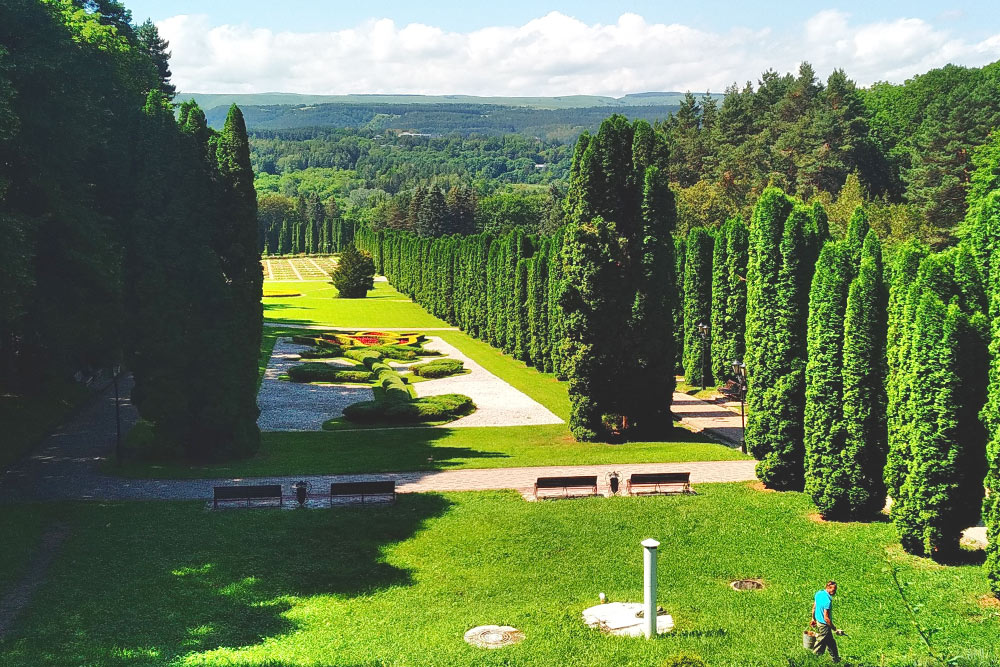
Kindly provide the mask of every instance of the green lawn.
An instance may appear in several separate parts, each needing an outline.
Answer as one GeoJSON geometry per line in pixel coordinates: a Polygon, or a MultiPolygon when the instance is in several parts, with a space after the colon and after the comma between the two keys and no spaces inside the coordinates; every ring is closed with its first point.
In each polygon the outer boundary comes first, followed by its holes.
{"type": "Polygon", "coordinates": [[[612,464],[747,459],[738,451],[712,442],[697,434],[679,428],[674,442],[639,442],[616,445],[575,442],[564,425],[514,427],[361,429],[354,431],[264,433],[261,452],[249,460],[211,465],[162,464],[131,464],[110,470],[116,474],[134,477],[167,478],[241,477],[304,474],[322,474],[569,465],[612,464]]]}
{"type": "Polygon", "coordinates": [[[395,506],[305,511],[254,510],[206,511],[201,503],[85,504],[25,507],[21,517],[0,516],[3,534],[19,530],[26,516],[38,524],[58,514],[73,532],[12,636],[0,642],[0,664],[117,666],[168,665],[254,666],[397,665],[651,666],[680,653],[699,654],[712,665],[828,665],[800,648],[812,595],[829,577],[840,581],[834,617],[852,635],[839,641],[848,664],[903,666],[928,657],[887,571],[894,566],[924,627],[935,628],[935,649],[956,654],[996,651],[1000,622],[996,610],[978,604],[987,584],[980,566],[943,567],[902,554],[891,524],[822,524],[807,518],[813,509],[805,495],[761,493],[739,484],[699,485],[697,496],[597,499],[527,503],[514,493],[415,494],[401,496],[395,506]],[[641,599],[641,538],[659,538],[658,600],[675,619],[676,632],[653,641],[605,637],[581,624],[580,613],[604,591],[612,601],[641,599]],[[523,630],[527,639],[517,646],[491,651],[471,648],[461,640],[466,629],[483,624],[510,624],[523,630]],[[767,585],[763,591],[733,592],[727,583],[742,577],[760,577],[767,585]]]}
{"type": "Polygon", "coordinates": [[[302,293],[297,297],[263,298],[265,321],[290,325],[318,325],[357,330],[390,327],[434,328],[452,326],[430,314],[385,282],[376,282],[374,290],[364,299],[335,299],[336,289],[331,285],[323,281],[295,282],[266,281],[264,287],[268,292],[277,290],[302,293]]]}

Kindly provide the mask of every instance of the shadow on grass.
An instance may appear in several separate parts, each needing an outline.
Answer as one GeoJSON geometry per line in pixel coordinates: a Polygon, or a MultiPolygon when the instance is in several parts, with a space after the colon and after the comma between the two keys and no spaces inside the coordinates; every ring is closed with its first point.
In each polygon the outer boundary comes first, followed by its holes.
{"type": "Polygon", "coordinates": [[[444,514],[451,503],[437,494],[401,495],[395,505],[336,508],[331,510],[295,510],[259,509],[213,513],[186,505],[136,504],[87,508],[81,511],[75,538],[50,575],[55,581],[37,600],[34,613],[20,625],[14,635],[0,643],[0,662],[7,664],[80,664],[107,665],[168,664],[189,653],[198,653],[224,647],[245,647],[296,631],[300,625],[286,614],[302,597],[329,596],[348,598],[413,584],[411,572],[384,562],[383,549],[413,536],[428,519],[444,514]]]}

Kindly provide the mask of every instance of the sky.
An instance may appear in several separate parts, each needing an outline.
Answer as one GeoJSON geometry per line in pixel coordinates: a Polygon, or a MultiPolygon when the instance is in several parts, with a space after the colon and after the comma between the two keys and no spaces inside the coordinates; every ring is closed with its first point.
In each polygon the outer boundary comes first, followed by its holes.
{"type": "Polygon", "coordinates": [[[221,93],[292,92],[315,94],[384,93],[552,96],[576,94],[616,96],[645,91],[722,91],[733,82],[756,81],[763,70],[795,71],[801,61],[809,61],[822,79],[839,67],[861,86],[884,80],[898,82],[947,63],[977,67],[1000,59],[1000,13],[991,2],[940,3],[923,0],[845,1],[829,4],[810,2],[655,2],[646,0],[541,4],[522,0],[498,2],[352,2],[233,0],[124,0],[138,22],[150,16],[171,45],[173,81],[182,92],[221,93]]]}

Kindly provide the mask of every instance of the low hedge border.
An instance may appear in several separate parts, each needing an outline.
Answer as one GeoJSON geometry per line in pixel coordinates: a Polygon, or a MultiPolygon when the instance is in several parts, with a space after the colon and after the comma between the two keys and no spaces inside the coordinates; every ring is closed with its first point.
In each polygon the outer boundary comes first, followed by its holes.
{"type": "Polygon", "coordinates": [[[446,377],[464,372],[464,366],[462,361],[446,358],[444,358],[413,366],[410,369],[414,375],[429,379],[446,377]]]}
{"type": "Polygon", "coordinates": [[[334,365],[318,362],[312,362],[292,367],[288,371],[288,376],[291,381],[300,383],[319,382],[369,383],[374,377],[374,373],[359,366],[351,368],[332,366],[334,365]]]}
{"type": "Polygon", "coordinates": [[[403,401],[387,399],[361,402],[347,406],[343,412],[345,418],[350,421],[365,424],[383,423],[390,424],[414,424],[428,422],[447,422],[472,413],[477,408],[470,397],[458,394],[445,394],[403,401]]]}

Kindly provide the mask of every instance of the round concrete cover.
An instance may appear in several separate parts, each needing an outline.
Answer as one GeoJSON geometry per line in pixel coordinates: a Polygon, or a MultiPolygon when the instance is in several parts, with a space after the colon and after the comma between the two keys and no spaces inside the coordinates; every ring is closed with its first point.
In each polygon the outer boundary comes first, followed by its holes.
{"type": "Polygon", "coordinates": [[[508,626],[487,625],[473,628],[466,632],[464,636],[465,641],[471,645],[488,649],[499,648],[518,643],[524,639],[524,633],[514,627],[508,626]]]}

